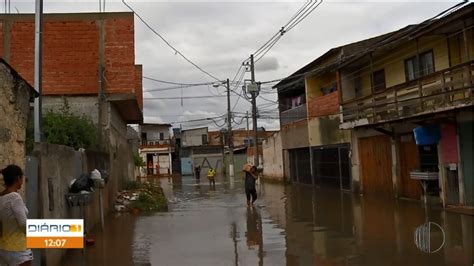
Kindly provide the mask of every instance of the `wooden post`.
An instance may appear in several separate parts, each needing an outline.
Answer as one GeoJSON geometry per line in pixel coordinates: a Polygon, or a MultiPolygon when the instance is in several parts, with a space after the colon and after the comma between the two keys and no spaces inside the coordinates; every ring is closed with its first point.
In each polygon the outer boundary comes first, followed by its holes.
{"type": "Polygon", "coordinates": [[[419,99],[420,109],[421,113],[424,109],[423,106],[423,98],[422,85],[420,75],[420,65],[419,46],[419,40],[417,37],[416,42],[416,61],[418,68],[419,69],[415,69],[415,73],[417,73],[417,77],[416,75],[418,85],[419,95],[419,99]]]}
{"type": "Polygon", "coordinates": [[[372,102],[371,107],[372,105],[373,121],[374,123],[376,118],[375,105],[375,101],[374,78],[373,71],[374,73],[373,66],[373,62],[372,53],[369,53],[370,65],[370,72],[371,84],[372,102]]]}

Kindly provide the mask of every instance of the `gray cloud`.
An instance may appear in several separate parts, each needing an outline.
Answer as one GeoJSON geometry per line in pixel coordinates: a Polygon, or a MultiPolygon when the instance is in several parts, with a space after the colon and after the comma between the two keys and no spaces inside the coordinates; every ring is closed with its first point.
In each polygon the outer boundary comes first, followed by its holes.
{"type": "Polygon", "coordinates": [[[255,70],[258,71],[264,72],[269,71],[278,70],[279,66],[278,60],[277,58],[272,56],[273,57],[263,57],[260,61],[256,63],[255,70]]]}

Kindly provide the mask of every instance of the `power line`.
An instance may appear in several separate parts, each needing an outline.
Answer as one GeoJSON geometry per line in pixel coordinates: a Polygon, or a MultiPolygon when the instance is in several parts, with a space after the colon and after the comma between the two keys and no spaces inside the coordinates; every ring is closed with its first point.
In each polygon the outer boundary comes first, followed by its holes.
{"type": "Polygon", "coordinates": [[[145,76],[142,77],[145,79],[150,80],[156,82],[167,84],[175,85],[186,86],[193,86],[206,85],[210,85],[214,84],[214,82],[210,82],[194,83],[184,83],[169,81],[162,80],[145,76]]]}
{"type": "Polygon", "coordinates": [[[124,1],[126,0],[122,0],[122,3],[128,7],[139,19],[143,24],[147,27],[157,36],[169,47],[176,53],[174,54],[178,54],[189,63],[205,74],[214,79],[217,81],[221,81],[219,79],[200,67],[189,59],[184,55],[176,48],[170,44],[167,40],[152,27],[129,5],[124,1]]]}
{"type": "Polygon", "coordinates": [[[284,34],[288,32],[296,26],[317,8],[323,1],[319,1],[321,2],[310,0],[301,8],[297,12],[275,35],[254,53],[253,53],[256,58],[255,63],[262,59],[274,46],[280,39],[284,34]]]}

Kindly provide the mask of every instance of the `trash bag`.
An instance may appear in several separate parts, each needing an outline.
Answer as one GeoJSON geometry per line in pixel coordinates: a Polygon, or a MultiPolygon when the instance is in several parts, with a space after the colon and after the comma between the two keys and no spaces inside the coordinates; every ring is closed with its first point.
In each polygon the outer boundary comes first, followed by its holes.
{"type": "Polygon", "coordinates": [[[109,174],[108,174],[107,170],[103,169],[100,169],[99,171],[103,180],[106,182],[104,183],[107,183],[109,178],[109,174]]]}
{"type": "Polygon", "coordinates": [[[70,192],[73,193],[79,193],[79,192],[84,190],[87,191],[91,191],[93,186],[93,180],[87,174],[83,174],[78,178],[77,178],[70,188],[70,192]]]}
{"type": "Polygon", "coordinates": [[[91,172],[91,179],[94,180],[98,180],[102,179],[101,172],[100,174],[99,170],[95,169],[91,172]]]}

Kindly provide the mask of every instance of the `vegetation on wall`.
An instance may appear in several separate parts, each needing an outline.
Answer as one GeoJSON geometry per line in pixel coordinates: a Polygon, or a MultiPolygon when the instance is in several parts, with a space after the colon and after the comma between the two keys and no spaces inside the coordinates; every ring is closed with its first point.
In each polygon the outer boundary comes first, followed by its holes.
{"type": "MultiPolygon", "coordinates": [[[[84,115],[77,115],[71,112],[67,103],[65,100],[64,106],[58,111],[48,110],[43,116],[43,142],[54,144],[66,145],[77,149],[81,148],[90,149],[97,149],[97,129],[96,127],[90,118],[84,115]]],[[[27,151],[31,152],[33,148],[34,139],[33,124],[31,120],[27,129],[27,151]]]]}

